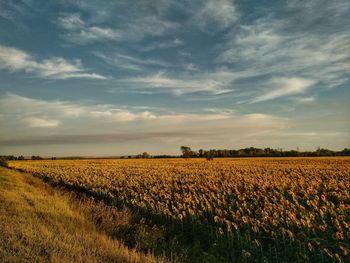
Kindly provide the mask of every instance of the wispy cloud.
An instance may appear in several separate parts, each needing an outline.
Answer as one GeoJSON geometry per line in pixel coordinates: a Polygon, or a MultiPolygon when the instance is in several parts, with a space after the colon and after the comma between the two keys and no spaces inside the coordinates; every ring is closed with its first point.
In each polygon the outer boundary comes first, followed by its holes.
{"type": "Polygon", "coordinates": [[[7,5],[8,5],[7,1],[3,1],[1,0],[0,3],[0,18],[8,19],[12,19],[13,17],[13,16],[7,5]]]}
{"type": "Polygon", "coordinates": [[[299,94],[304,92],[309,88],[316,83],[316,81],[307,79],[299,78],[275,78],[270,81],[270,85],[268,86],[272,86],[261,95],[257,96],[252,102],[258,102],[275,99],[283,96],[299,94]]]}
{"type": "Polygon", "coordinates": [[[145,47],[141,47],[140,50],[145,52],[152,51],[158,49],[165,49],[177,47],[184,45],[184,43],[181,39],[177,38],[173,39],[175,40],[167,41],[160,41],[152,44],[145,47]]]}
{"type": "Polygon", "coordinates": [[[81,60],[68,61],[63,58],[55,57],[39,61],[29,54],[21,50],[12,47],[0,46],[0,69],[6,69],[12,71],[22,71],[31,73],[35,73],[41,77],[55,79],[81,78],[100,79],[105,79],[106,77],[95,73],[91,73],[84,69],[80,61],[81,60]]]}
{"type": "MultiPolygon", "coordinates": [[[[35,128],[37,138],[41,136],[44,142],[47,138],[47,129],[53,132],[49,143],[71,143],[86,143],[86,141],[77,139],[79,134],[83,138],[96,134],[100,134],[100,139],[96,138],[97,142],[101,142],[101,138],[103,134],[111,140],[118,141],[118,138],[124,138],[129,133],[129,139],[140,139],[147,140],[157,135],[169,138],[178,138],[196,140],[215,140],[224,138],[229,139],[233,134],[240,135],[254,134],[258,131],[262,132],[284,129],[288,126],[287,119],[260,113],[240,115],[231,110],[213,109],[196,113],[185,113],[154,112],[142,110],[128,109],[107,104],[75,103],[64,101],[48,101],[28,98],[12,94],[8,94],[0,99],[0,108],[3,115],[1,122],[7,123],[6,128],[1,132],[3,140],[0,144],[5,145],[14,145],[18,144],[18,134],[11,132],[13,127],[17,127],[22,124],[26,124],[21,131],[20,138],[26,138],[30,141],[33,137],[31,131],[35,128]],[[66,140],[57,140],[57,138],[66,138],[66,140]],[[93,119],[93,129],[90,127],[93,119]],[[45,114],[41,111],[45,108],[45,114]],[[73,137],[76,141],[72,142],[73,137]]],[[[40,144],[39,139],[35,139],[33,144],[40,144]]],[[[19,142],[25,144],[29,143],[24,139],[19,142]]]]}
{"type": "Polygon", "coordinates": [[[57,127],[60,123],[60,121],[52,119],[41,118],[37,117],[28,117],[30,118],[25,118],[24,120],[28,125],[29,127],[34,128],[52,128],[57,127]]]}
{"type": "MultiPolygon", "coordinates": [[[[141,16],[132,17],[132,20],[128,20],[127,24],[122,18],[118,23],[117,27],[111,27],[102,26],[93,22],[93,19],[89,19],[90,22],[83,20],[80,13],[73,13],[69,14],[63,14],[58,19],[58,24],[64,31],[62,34],[63,38],[68,42],[83,45],[90,44],[95,42],[114,41],[137,41],[141,40],[147,36],[161,36],[177,27],[177,23],[162,19],[162,18],[156,15],[148,14],[141,16]]],[[[176,39],[170,44],[175,46],[180,45],[181,40],[176,39]]],[[[158,44],[160,48],[164,48],[169,47],[170,43],[165,43],[162,45],[158,44]]],[[[154,47],[149,46],[150,50],[154,47]]]]}
{"type": "Polygon", "coordinates": [[[198,67],[192,63],[186,63],[188,64],[184,64],[183,66],[185,70],[190,71],[198,71],[198,67]]]}
{"type": "MultiPolygon", "coordinates": [[[[286,16],[286,18],[277,20],[270,17],[259,19],[248,25],[240,25],[238,32],[233,31],[227,35],[227,41],[223,48],[222,53],[218,56],[217,61],[221,63],[226,63],[232,65],[243,65],[244,69],[242,77],[245,78],[259,77],[267,79],[272,78],[296,78],[309,79],[318,82],[318,87],[335,87],[343,84],[349,80],[349,61],[350,37],[349,33],[345,31],[324,33],[317,30],[301,29],[288,28],[295,17],[286,16]]],[[[272,86],[271,94],[277,94],[272,86]]]]}
{"type": "Polygon", "coordinates": [[[31,14],[36,13],[37,10],[31,7],[32,3],[32,0],[0,0],[0,17],[10,20],[14,22],[18,16],[25,15],[30,12],[31,14]]]}
{"type": "Polygon", "coordinates": [[[233,0],[208,0],[204,1],[199,1],[198,5],[201,7],[195,9],[193,17],[193,21],[201,30],[208,31],[214,30],[215,31],[222,30],[227,28],[234,23],[237,19],[238,13],[237,15],[236,9],[234,5],[233,0]]]}
{"type": "Polygon", "coordinates": [[[303,103],[307,104],[308,103],[312,103],[316,101],[316,97],[298,97],[294,99],[296,100],[294,101],[300,102],[298,103],[303,103]]]}
{"type": "Polygon", "coordinates": [[[123,33],[118,30],[107,27],[91,26],[87,25],[81,18],[80,14],[76,13],[72,14],[65,14],[58,18],[58,23],[62,28],[66,30],[63,34],[63,36],[67,41],[72,42],[78,44],[87,44],[95,42],[103,41],[108,40],[116,40],[121,39],[123,33]]]}
{"type": "Polygon", "coordinates": [[[201,72],[194,75],[185,75],[174,77],[167,76],[164,70],[152,75],[124,79],[124,82],[129,83],[134,83],[150,89],[157,89],[161,91],[165,91],[172,92],[178,95],[187,93],[200,92],[198,91],[207,92],[213,94],[220,94],[233,91],[229,84],[234,80],[236,76],[235,72],[231,72],[226,70],[217,70],[219,71],[207,72],[201,72]]]}
{"type": "Polygon", "coordinates": [[[136,71],[143,70],[145,66],[150,67],[150,66],[157,67],[163,67],[161,68],[167,67],[171,67],[169,66],[171,65],[166,62],[154,59],[148,58],[140,58],[138,57],[125,54],[113,52],[108,53],[98,52],[94,52],[94,55],[100,58],[109,64],[116,67],[123,68],[130,70],[138,70],[136,71]]]}
{"type": "Polygon", "coordinates": [[[40,123],[44,125],[45,123],[49,124],[54,122],[49,122],[49,120],[56,119],[67,119],[90,118],[117,122],[132,121],[139,119],[152,119],[153,115],[148,111],[137,111],[137,112],[129,110],[124,107],[116,108],[112,105],[104,104],[91,105],[87,104],[75,103],[63,101],[48,101],[29,98],[9,93],[0,99],[1,104],[0,108],[2,112],[6,112],[15,118],[24,120],[25,122],[30,124],[31,127],[40,127],[40,123]],[[45,109],[46,118],[42,117],[43,113],[42,109],[45,109]],[[16,105],[17,109],[14,109],[12,105],[16,105]],[[9,108],[13,108],[13,110],[9,111],[9,108]]]}

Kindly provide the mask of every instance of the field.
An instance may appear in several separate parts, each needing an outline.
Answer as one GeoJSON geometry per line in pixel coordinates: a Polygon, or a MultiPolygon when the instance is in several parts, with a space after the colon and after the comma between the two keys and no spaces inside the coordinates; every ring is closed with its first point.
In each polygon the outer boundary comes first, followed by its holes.
{"type": "Polygon", "coordinates": [[[147,226],[153,242],[138,245],[140,249],[149,250],[157,254],[176,254],[185,261],[214,262],[349,262],[350,254],[350,158],[342,157],[332,158],[279,158],[216,159],[209,161],[202,159],[156,159],[134,160],[65,160],[11,161],[9,166],[35,175],[52,184],[89,195],[119,209],[126,207],[140,218],[140,224],[147,226]]]}
{"type": "Polygon", "coordinates": [[[92,202],[89,198],[82,198],[77,195],[51,187],[29,174],[21,173],[0,167],[0,262],[97,262],[160,263],[165,261],[128,248],[120,242],[112,238],[108,234],[111,224],[108,224],[108,218],[114,216],[115,219],[122,219],[119,215],[123,215],[113,209],[107,209],[103,203],[92,202]],[[104,226],[100,227],[96,224],[97,214],[104,212],[104,226]]]}

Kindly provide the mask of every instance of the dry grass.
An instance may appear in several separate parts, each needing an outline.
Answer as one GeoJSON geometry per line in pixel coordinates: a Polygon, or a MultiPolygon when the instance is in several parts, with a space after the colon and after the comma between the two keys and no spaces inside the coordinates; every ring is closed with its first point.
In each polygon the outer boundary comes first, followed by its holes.
{"type": "Polygon", "coordinates": [[[78,204],[73,202],[71,196],[46,185],[38,179],[34,178],[30,175],[8,170],[0,167],[0,262],[7,262],[157,262],[161,261],[149,255],[145,255],[127,248],[117,241],[112,239],[107,235],[108,229],[117,224],[126,224],[128,219],[126,213],[116,211],[112,212],[107,211],[105,206],[100,205],[94,206],[93,201],[83,200],[78,204]],[[100,217],[103,218],[103,227],[96,226],[93,222],[100,211],[100,217]],[[89,211],[91,215],[89,219],[86,215],[89,211]],[[116,223],[119,218],[121,223],[116,223]]]}

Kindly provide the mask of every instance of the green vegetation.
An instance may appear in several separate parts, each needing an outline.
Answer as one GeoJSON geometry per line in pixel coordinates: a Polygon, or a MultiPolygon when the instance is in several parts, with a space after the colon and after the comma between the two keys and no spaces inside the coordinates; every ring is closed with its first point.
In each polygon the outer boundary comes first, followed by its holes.
{"type": "Polygon", "coordinates": [[[289,150],[266,148],[263,149],[252,147],[237,150],[231,149],[214,149],[206,150],[200,149],[197,151],[192,150],[189,146],[182,146],[180,147],[182,154],[182,158],[194,158],[199,157],[214,158],[221,157],[225,158],[232,157],[306,157],[329,156],[350,156],[350,149],[346,148],[341,151],[334,151],[327,149],[319,148],[315,151],[309,151],[289,150]]]}

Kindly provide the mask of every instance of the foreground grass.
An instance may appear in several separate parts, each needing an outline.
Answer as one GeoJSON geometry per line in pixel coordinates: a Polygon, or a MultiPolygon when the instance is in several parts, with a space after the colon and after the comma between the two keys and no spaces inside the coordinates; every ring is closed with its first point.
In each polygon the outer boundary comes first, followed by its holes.
{"type": "Polygon", "coordinates": [[[89,201],[80,200],[79,204],[72,202],[72,196],[48,186],[44,183],[28,174],[21,173],[0,167],[0,262],[7,262],[131,262],[161,262],[152,256],[142,254],[134,250],[129,249],[117,241],[109,237],[107,232],[96,225],[94,221],[83,211],[92,211],[100,208],[89,201]]]}

